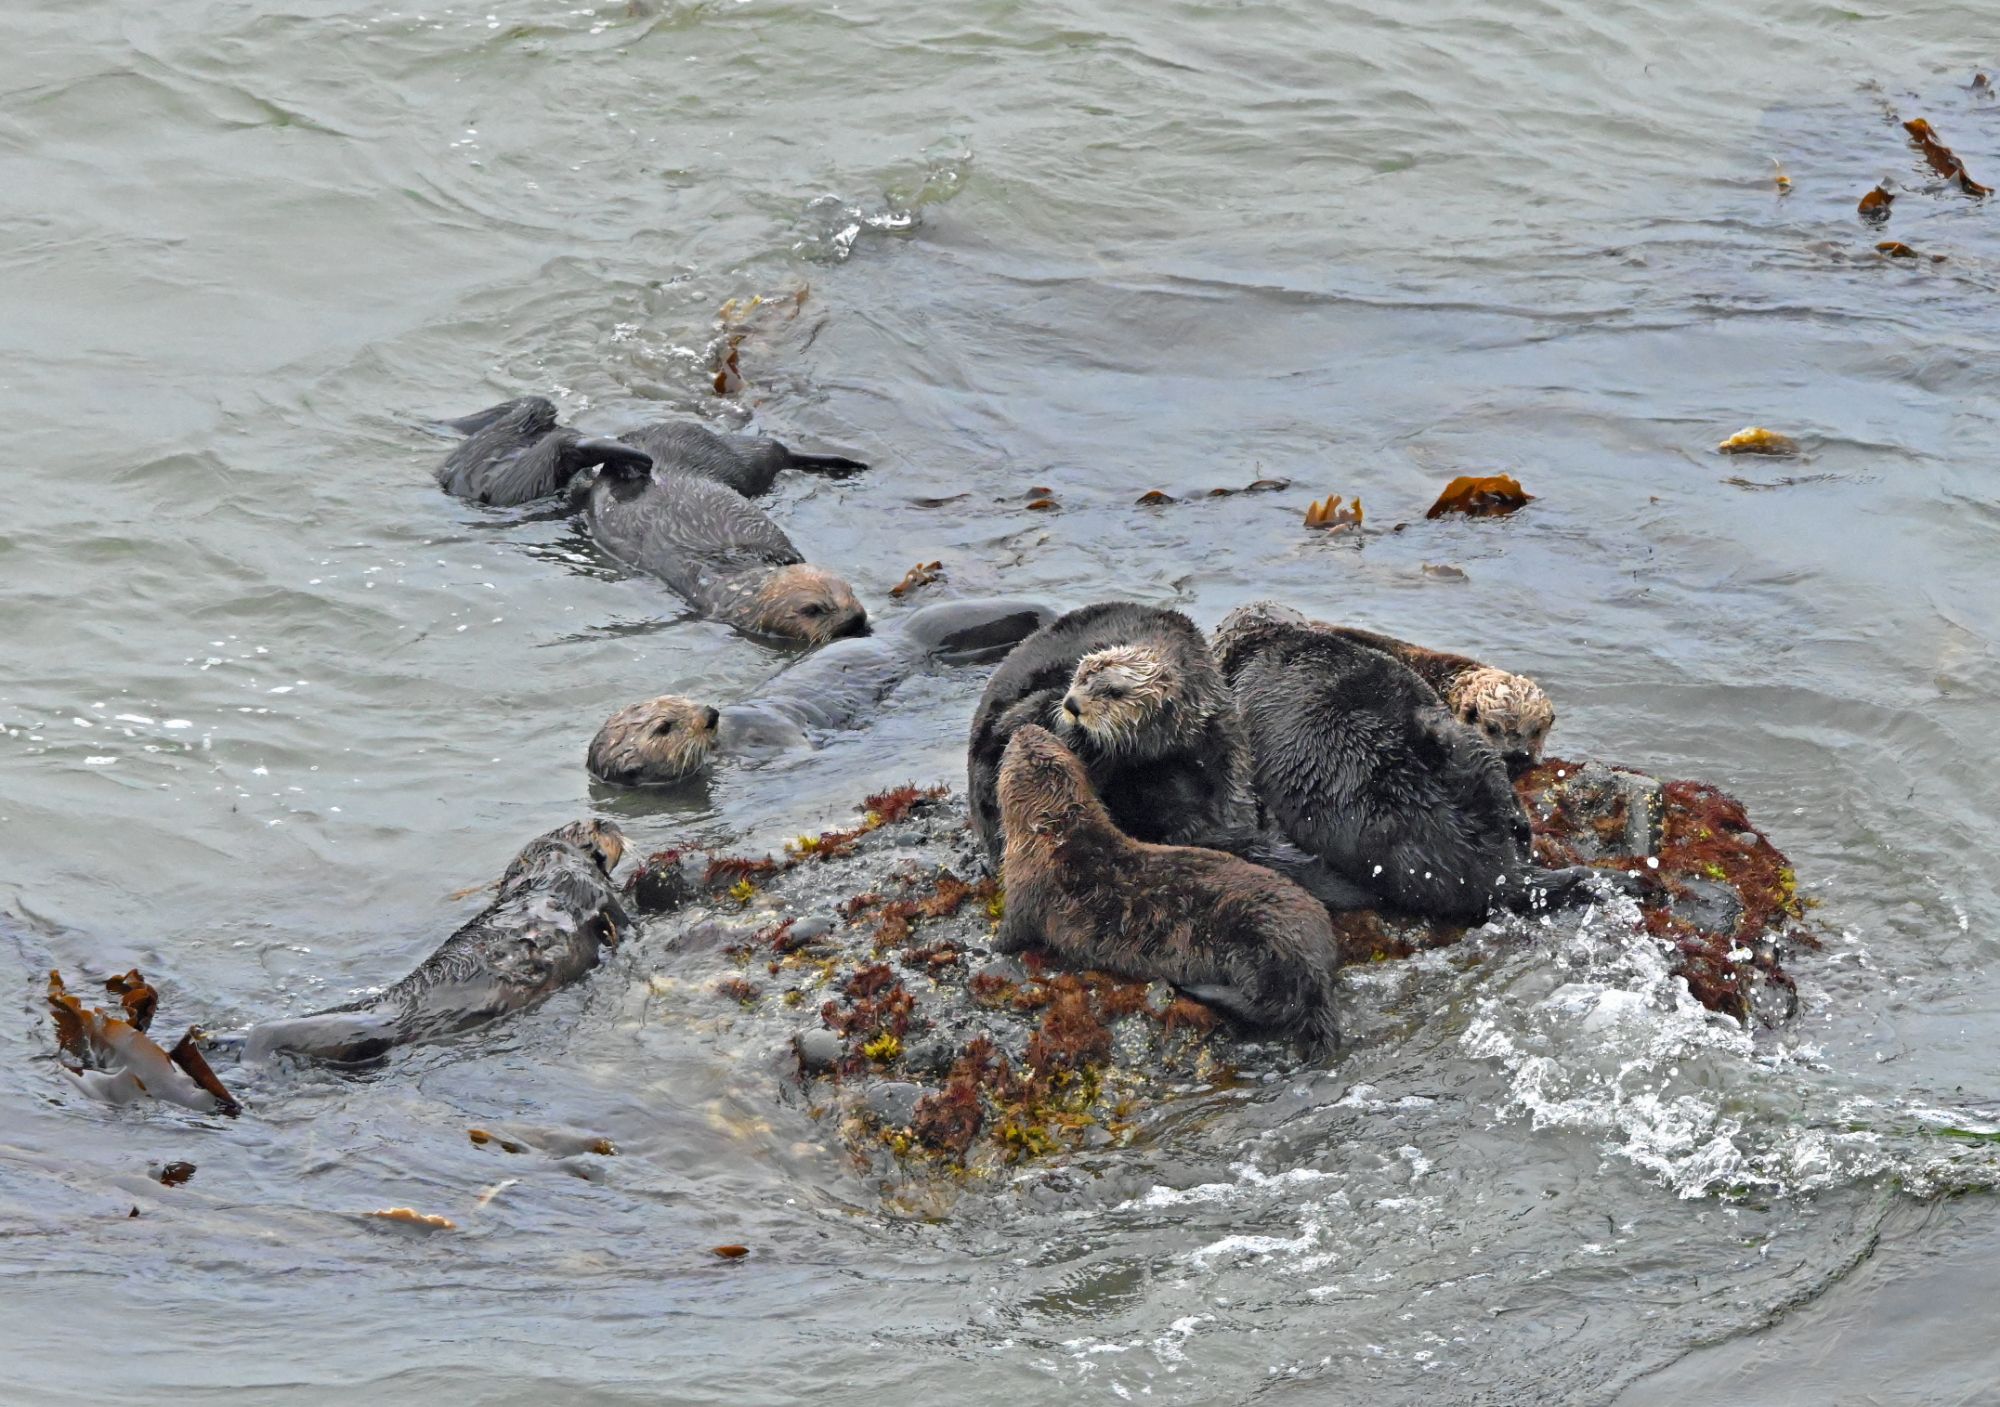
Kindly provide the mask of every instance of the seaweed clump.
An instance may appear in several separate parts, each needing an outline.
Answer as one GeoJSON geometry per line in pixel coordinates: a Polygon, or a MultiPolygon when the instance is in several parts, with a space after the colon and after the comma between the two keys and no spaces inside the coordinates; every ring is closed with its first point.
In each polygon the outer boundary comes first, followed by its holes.
{"type": "Polygon", "coordinates": [[[1517,786],[1534,824],[1536,858],[1547,864],[1593,864],[1637,874],[1648,889],[1641,905],[1644,930],[1668,949],[1690,990],[1704,1006],[1742,1019],[1774,1024],[1796,1011],[1796,983],[1782,963],[1788,948],[1820,946],[1805,922],[1807,906],[1789,860],[1748,817],[1741,803],[1711,785],[1689,781],[1661,782],[1633,771],[1549,759],[1519,779],[1517,786]]]}

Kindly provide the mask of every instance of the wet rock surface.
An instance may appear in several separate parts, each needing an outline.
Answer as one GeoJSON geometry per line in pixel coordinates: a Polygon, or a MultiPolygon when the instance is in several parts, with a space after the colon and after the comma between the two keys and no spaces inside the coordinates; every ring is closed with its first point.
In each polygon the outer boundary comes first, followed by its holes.
{"type": "MultiPolygon", "coordinates": [[[[646,943],[662,976],[769,1035],[814,1111],[863,1164],[975,1172],[1126,1140],[1178,1094],[1290,1069],[1298,1059],[1287,1044],[1260,1039],[1166,984],[1065,969],[1046,955],[995,956],[989,945],[1002,904],[998,883],[983,875],[962,799],[942,789],[905,788],[867,798],[858,825],[789,841],[781,854],[748,856],[675,849],[647,857],[627,887],[648,916],[646,943]]],[[[1698,783],[1664,782],[1630,770],[1550,759],[1517,783],[1534,825],[1537,856],[1547,864],[1591,864],[1640,876],[1642,931],[1661,944],[1702,1004],[1746,1023],[1777,1024],[1797,1006],[1784,955],[1817,944],[1805,927],[1789,863],[1728,796],[1698,783]]],[[[1467,929],[1371,913],[1335,917],[1345,962],[1384,962],[1460,941],[1467,929]]]]}

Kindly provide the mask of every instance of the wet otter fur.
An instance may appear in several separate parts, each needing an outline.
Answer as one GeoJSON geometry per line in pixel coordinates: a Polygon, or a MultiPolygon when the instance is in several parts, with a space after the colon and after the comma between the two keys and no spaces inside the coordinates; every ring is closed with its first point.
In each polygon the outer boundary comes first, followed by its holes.
{"type": "Polygon", "coordinates": [[[380,995],[310,1015],[263,1022],[214,1043],[222,1048],[238,1047],[246,1060],[286,1051],[338,1064],[374,1060],[399,1045],[439,1039],[529,1009],[598,966],[601,949],[615,945],[630,921],[609,875],[623,854],[622,833],[608,822],[587,821],[568,824],[529,842],[505,870],[494,902],[455,932],[415,970],[380,995]]]}
{"type": "Polygon", "coordinates": [[[626,443],[648,454],[663,471],[688,473],[718,482],[749,498],[768,492],[780,472],[790,469],[839,477],[867,470],[867,463],[840,456],[801,454],[775,439],[717,433],[693,420],[660,421],[618,436],[626,443]]]}
{"type": "Polygon", "coordinates": [[[591,438],[558,424],[556,409],[545,397],[520,397],[443,425],[467,437],[446,459],[435,475],[441,488],[452,495],[492,506],[517,506],[564,492],[577,475],[600,465],[640,474],[650,471],[651,457],[642,449],[618,440],[591,438]]]}
{"type": "Polygon", "coordinates": [[[995,945],[1004,952],[1041,944],[1071,962],[1136,978],[1167,980],[1247,1023],[1291,1036],[1314,1058],[1334,1054],[1339,1042],[1335,988],[1338,948],[1326,911],[1319,901],[1276,873],[1217,850],[1139,843],[1120,831],[1092,789],[1081,761],[1048,730],[1026,723],[1013,732],[1004,751],[998,781],[1006,840],[1003,870],[1004,914],[995,945]]]}
{"type": "Polygon", "coordinates": [[[1378,895],[1384,906],[1427,917],[1471,923],[1482,922],[1493,907],[1534,908],[1592,897],[1587,882],[1605,871],[1540,869],[1530,862],[1530,828],[1497,749],[1453,719],[1433,689],[1397,660],[1275,603],[1263,602],[1232,611],[1215,632],[1216,658],[1237,699],[1253,758],[1257,801],[1284,835],[1349,881],[1378,895]]]}
{"type": "Polygon", "coordinates": [[[1016,730],[1031,723],[1052,730],[1082,760],[1096,793],[1119,828],[1138,840],[1176,844],[1217,844],[1255,831],[1249,753],[1233,701],[1199,630],[1179,612],[1127,602],[1108,602],[1069,611],[1016,647],[989,680],[972,720],[968,772],[974,832],[992,862],[999,861],[1005,841],[997,782],[1003,752],[1016,730]]]}
{"type": "Polygon", "coordinates": [[[1502,755],[1512,775],[1520,775],[1540,761],[1547,736],[1555,720],[1553,704],[1539,684],[1527,676],[1511,673],[1463,656],[1441,652],[1357,627],[1324,625],[1334,633],[1399,660],[1433,688],[1458,720],[1482,734],[1502,755]]]}
{"type": "Polygon", "coordinates": [[[1032,602],[1004,600],[945,601],[926,606],[869,636],[834,641],[777,674],[752,698],[718,709],[681,696],[664,696],[620,708],[591,740],[587,768],[598,780],[621,785],[679,784],[706,771],[718,751],[738,756],[809,745],[817,733],[859,726],[869,718],[877,704],[914,673],[925,668],[995,658],[1054,617],[1053,611],[1032,602]]]}
{"type": "Polygon", "coordinates": [[[724,621],[745,633],[817,644],[866,631],[868,615],[845,580],[806,561],[780,527],[740,494],[712,480],[685,473],[659,472],[633,475],[616,466],[599,474],[588,490],[584,511],[588,530],[599,546],[619,561],[657,576],[703,614],[724,621]]]}

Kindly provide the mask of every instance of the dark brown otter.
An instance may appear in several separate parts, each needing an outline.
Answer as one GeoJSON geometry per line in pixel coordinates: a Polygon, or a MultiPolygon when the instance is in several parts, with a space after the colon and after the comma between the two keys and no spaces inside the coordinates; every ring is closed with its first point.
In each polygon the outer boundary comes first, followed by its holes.
{"type": "Polygon", "coordinates": [[[533,1007],[598,966],[601,950],[615,945],[630,921],[609,875],[624,852],[621,832],[606,821],[567,824],[528,843],[505,871],[494,902],[459,929],[410,974],[377,996],[310,1015],[264,1022],[213,1042],[220,1049],[238,1048],[246,1060],[286,1051],[335,1063],[376,1059],[396,1046],[442,1038],[533,1007]]]}
{"type": "Polygon", "coordinates": [[[1357,627],[1324,625],[1334,633],[1399,660],[1433,688],[1458,720],[1479,732],[1501,752],[1511,774],[1518,775],[1538,763],[1554,719],[1553,705],[1544,690],[1531,678],[1492,667],[1467,657],[1441,652],[1357,627]]]}
{"type": "Polygon", "coordinates": [[[1004,952],[1042,944],[1070,962],[1143,979],[1165,979],[1249,1024],[1291,1035],[1312,1057],[1330,1056],[1339,1046],[1335,983],[1339,950],[1322,903],[1280,875],[1218,850],[1139,843],[1119,830],[1092,789],[1081,761],[1049,731],[1030,723],[1014,730],[1003,755],[998,784],[1007,844],[1003,866],[1004,914],[995,944],[1004,952]]]}
{"type": "Polygon", "coordinates": [[[634,477],[616,469],[599,474],[588,492],[584,518],[594,540],[617,560],[658,576],[705,615],[724,621],[747,633],[817,644],[866,631],[867,614],[844,579],[806,562],[788,537],[770,518],[735,491],[712,480],[684,473],[660,472],[634,477]]]}
{"type": "Polygon", "coordinates": [[[1216,659],[1236,696],[1254,760],[1256,800],[1285,837],[1390,908],[1434,918],[1479,923],[1492,908],[1537,908],[1591,898],[1591,881],[1619,882],[1605,870],[1541,870],[1530,861],[1530,826],[1495,747],[1451,717],[1436,692],[1399,661],[1273,602],[1241,607],[1223,620],[1215,635],[1216,659]]]}
{"type": "Polygon", "coordinates": [[[492,506],[517,506],[565,492],[577,475],[599,465],[641,475],[651,469],[651,457],[642,449],[618,440],[590,438],[559,424],[555,407],[545,398],[530,395],[442,424],[466,437],[437,471],[438,484],[449,494],[492,506]]]}

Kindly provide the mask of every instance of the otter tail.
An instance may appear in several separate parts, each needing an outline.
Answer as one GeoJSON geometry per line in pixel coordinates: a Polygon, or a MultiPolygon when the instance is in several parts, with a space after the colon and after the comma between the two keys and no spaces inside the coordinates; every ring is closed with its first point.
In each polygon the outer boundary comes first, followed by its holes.
{"type": "Polygon", "coordinates": [[[842,456],[804,454],[787,449],[785,467],[835,477],[843,477],[866,470],[870,467],[867,463],[842,456]]]}

